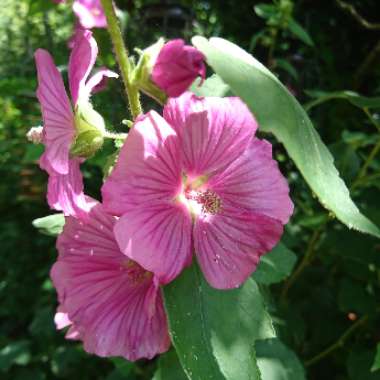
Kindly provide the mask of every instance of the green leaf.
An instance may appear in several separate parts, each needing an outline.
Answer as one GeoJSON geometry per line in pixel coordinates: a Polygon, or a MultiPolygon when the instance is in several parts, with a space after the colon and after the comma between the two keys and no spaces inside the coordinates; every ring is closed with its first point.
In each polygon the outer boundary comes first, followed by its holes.
{"type": "Polygon", "coordinates": [[[293,65],[289,62],[287,60],[283,59],[276,58],[275,62],[276,66],[277,67],[282,69],[288,73],[290,75],[296,80],[298,80],[298,75],[297,71],[293,65]]]}
{"type": "Polygon", "coordinates": [[[378,343],[377,346],[376,355],[373,363],[371,368],[371,372],[374,372],[379,370],[380,368],[380,343],[378,343]]]}
{"type": "Polygon", "coordinates": [[[347,367],[350,380],[380,380],[380,373],[377,371],[371,373],[371,366],[373,362],[375,354],[373,350],[369,350],[362,348],[356,348],[351,351],[347,359],[347,367]]]}
{"type": "Polygon", "coordinates": [[[340,177],[333,163],[333,157],[321,140],[305,111],[297,101],[272,73],[250,55],[237,46],[225,40],[218,38],[211,38],[210,41],[202,37],[193,37],[193,44],[206,55],[207,61],[214,70],[231,89],[237,95],[242,98],[258,119],[262,131],[273,133],[279,141],[283,143],[288,153],[295,163],[309,185],[324,207],[332,211],[338,219],[351,228],[380,237],[380,231],[369,219],[362,215],[350,197],[348,189],[340,177]]]}
{"type": "Polygon", "coordinates": [[[310,36],[306,30],[296,21],[292,18],[290,18],[288,25],[289,30],[299,39],[309,46],[314,46],[314,44],[310,36]]]}
{"type": "Polygon", "coordinates": [[[29,364],[31,356],[30,353],[30,342],[25,340],[21,340],[19,341],[13,342],[1,349],[0,354],[0,371],[6,372],[13,364],[24,365],[29,364]]]}
{"type": "Polygon", "coordinates": [[[356,282],[348,278],[343,278],[340,282],[338,297],[338,304],[340,309],[344,312],[355,312],[361,314],[372,314],[376,312],[376,306],[377,304],[375,296],[367,291],[362,283],[356,282]]]}
{"type": "Polygon", "coordinates": [[[300,361],[294,352],[287,347],[277,338],[255,341],[257,361],[261,374],[262,380],[306,380],[305,376],[304,369],[300,361]]]}
{"type": "Polygon", "coordinates": [[[316,99],[305,105],[305,109],[308,110],[318,105],[333,99],[343,99],[348,101],[355,106],[361,108],[380,108],[380,97],[375,97],[371,98],[362,96],[355,92],[351,91],[344,91],[328,92],[313,90],[305,90],[305,93],[309,96],[316,99]]]}
{"type": "Polygon", "coordinates": [[[254,10],[257,15],[262,18],[267,19],[277,14],[277,9],[274,5],[262,3],[263,4],[258,4],[254,6],[254,10]]]}
{"type": "Polygon", "coordinates": [[[231,290],[217,290],[209,286],[197,266],[194,264],[184,271],[178,279],[163,288],[166,309],[168,317],[172,340],[183,368],[189,379],[240,380],[253,380],[260,379],[259,371],[255,359],[254,340],[274,337],[274,332],[270,317],[266,311],[259,290],[253,279],[249,279],[239,288],[231,290]]]}
{"type": "Polygon", "coordinates": [[[201,85],[201,79],[196,79],[192,85],[190,89],[195,95],[200,96],[208,96],[208,94],[213,94],[213,96],[222,97],[226,96],[230,91],[229,86],[225,84],[221,78],[218,75],[214,74],[208,78],[201,85]]]}
{"type": "Polygon", "coordinates": [[[290,275],[296,262],[297,258],[295,254],[284,245],[280,242],[272,251],[265,255],[260,258],[260,262],[257,269],[253,274],[252,277],[256,282],[261,283],[267,285],[275,283],[280,282],[290,275]]]}
{"type": "Polygon", "coordinates": [[[63,227],[65,223],[65,219],[63,213],[58,213],[60,214],[55,214],[33,220],[32,224],[36,228],[43,234],[51,236],[56,236],[62,232],[63,227]]]}
{"type": "Polygon", "coordinates": [[[174,349],[173,349],[168,352],[160,356],[158,364],[158,368],[152,380],[188,380],[188,378],[184,372],[182,368],[176,353],[174,349]]]}
{"type": "Polygon", "coordinates": [[[379,139],[379,135],[377,134],[366,134],[362,132],[353,132],[346,130],[345,129],[342,133],[342,139],[345,143],[350,145],[351,146],[355,149],[368,146],[371,145],[375,145],[379,139]]]}
{"type": "Polygon", "coordinates": [[[122,380],[127,379],[135,365],[134,363],[127,360],[123,358],[116,357],[110,359],[113,363],[115,365],[115,369],[109,374],[105,380],[122,380]]]}

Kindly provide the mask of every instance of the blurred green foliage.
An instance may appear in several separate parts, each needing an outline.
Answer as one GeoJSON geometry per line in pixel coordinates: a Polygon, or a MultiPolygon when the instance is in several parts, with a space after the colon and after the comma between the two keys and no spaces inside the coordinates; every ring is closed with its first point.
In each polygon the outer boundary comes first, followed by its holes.
{"type": "MultiPolygon", "coordinates": [[[[194,2],[189,0],[163,1],[147,0],[125,1],[116,1],[122,12],[122,23],[128,47],[145,48],[161,36],[190,38],[194,34],[225,37],[248,50],[274,71],[302,103],[308,104],[314,124],[335,157],[336,164],[351,191],[352,197],[367,216],[380,226],[379,190],[380,186],[380,108],[377,102],[369,108],[348,93],[335,92],[346,90],[354,91],[371,98],[380,97],[379,31],[366,28],[350,13],[333,1],[279,0],[262,3],[253,1],[209,0],[194,2]]],[[[78,343],[65,341],[62,333],[55,331],[53,320],[56,297],[49,278],[49,270],[55,258],[54,238],[37,233],[30,221],[52,213],[45,204],[46,175],[36,165],[42,148],[26,143],[25,134],[30,127],[41,124],[40,110],[34,94],[36,83],[33,53],[39,46],[51,51],[59,68],[66,74],[68,56],[67,41],[71,34],[74,18],[69,6],[56,4],[48,0],[2,0],[0,13],[0,240],[0,378],[5,380],[90,379],[151,379],[158,361],[132,364],[120,359],[108,360],[86,354],[78,343]]],[[[379,356],[380,243],[374,238],[351,231],[330,217],[313,196],[281,146],[273,140],[275,155],[290,183],[296,213],[287,227],[283,241],[298,257],[295,271],[285,282],[260,285],[280,337],[306,365],[307,379],[355,380],[380,379],[379,356]]],[[[108,90],[93,97],[94,106],[107,120],[109,130],[126,131],[122,120],[129,117],[120,82],[111,81],[108,90]]],[[[114,146],[108,142],[104,150],[84,165],[84,175],[89,195],[99,197],[104,159],[114,146]]],[[[116,68],[106,30],[94,30],[100,49],[98,64],[116,68]]],[[[356,0],[350,2],[363,18],[374,23],[378,5],[376,0],[356,0]]],[[[285,351],[283,360],[296,360],[291,352],[285,351]]],[[[146,110],[154,106],[150,100],[143,98],[146,110]]],[[[270,352],[270,346],[263,343],[261,352],[270,352]]],[[[168,356],[159,363],[172,359],[168,356]]],[[[163,371],[156,378],[165,376],[163,371]]]]}

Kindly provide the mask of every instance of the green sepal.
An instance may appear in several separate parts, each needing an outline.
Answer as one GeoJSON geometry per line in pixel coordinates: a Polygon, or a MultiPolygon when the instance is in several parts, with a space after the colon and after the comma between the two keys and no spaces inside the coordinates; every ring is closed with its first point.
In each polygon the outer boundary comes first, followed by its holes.
{"type": "Polygon", "coordinates": [[[90,103],[85,104],[79,104],[76,109],[75,114],[76,138],[70,150],[71,155],[86,158],[88,158],[92,156],[103,146],[105,127],[104,121],[101,115],[93,109],[90,103]]]}
{"type": "Polygon", "coordinates": [[[151,76],[152,70],[158,55],[160,51],[164,44],[164,39],[160,38],[157,42],[143,51],[139,50],[140,58],[133,72],[133,81],[134,85],[147,95],[153,98],[163,105],[166,102],[167,98],[166,94],[152,81],[151,76]]]}

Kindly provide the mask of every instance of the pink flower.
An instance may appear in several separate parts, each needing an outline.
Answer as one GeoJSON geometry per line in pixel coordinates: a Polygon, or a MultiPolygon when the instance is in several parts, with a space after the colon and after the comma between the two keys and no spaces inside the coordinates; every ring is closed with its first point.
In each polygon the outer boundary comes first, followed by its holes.
{"type": "Polygon", "coordinates": [[[83,159],[79,157],[71,157],[70,151],[78,136],[80,125],[83,121],[83,113],[91,114],[93,119],[95,114],[102,119],[91,107],[89,100],[90,95],[103,80],[104,76],[118,76],[105,68],[86,81],[94,65],[98,51],[96,43],[89,31],[84,31],[71,53],[69,65],[69,82],[74,111],[65,90],[62,78],[49,53],[42,49],[38,49],[35,54],[38,78],[37,96],[40,102],[43,118],[43,142],[45,146],[45,151],[40,160],[40,167],[47,171],[49,176],[47,199],[50,207],[62,211],[67,215],[78,215],[87,209],[85,198],[83,192],[83,182],[79,166],[83,159]]]}
{"type": "Polygon", "coordinates": [[[107,24],[106,17],[100,0],[75,0],[73,4],[73,10],[77,17],[78,17],[79,21],[83,28],[87,29],[91,29],[95,27],[98,28],[106,28],[107,24]]]}
{"type": "Polygon", "coordinates": [[[170,341],[165,312],[157,278],[121,253],[114,238],[113,229],[116,219],[105,212],[101,204],[92,203],[88,217],[85,221],[71,217],[66,218],[65,227],[57,242],[59,256],[51,271],[52,280],[57,290],[60,304],[55,317],[57,328],[70,327],[66,336],[70,339],[82,339],[86,351],[101,356],[122,356],[129,360],[136,360],[142,358],[150,358],[169,349],[170,341]]]}
{"type": "Polygon", "coordinates": [[[276,245],[293,210],[287,183],[272,156],[270,143],[253,137],[258,124],[240,98],[200,98],[186,92],[182,97],[170,99],[164,110],[164,119],[153,111],[138,119],[123,146],[116,166],[102,188],[104,204],[108,211],[120,217],[115,225],[115,235],[122,252],[148,270],[156,274],[162,283],[170,282],[191,263],[193,251],[205,276],[213,287],[223,289],[237,287],[255,270],[261,255],[269,251],[276,245]]]}
{"type": "Polygon", "coordinates": [[[176,39],[168,42],[162,48],[159,53],[152,72],[152,79],[160,88],[166,92],[169,97],[177,97],[184,93],[198,76],[204,79],[206,74],[206,69],[204,61],[205,58],[203,54],[195,48],[191,46],[185,45],[184,41],[180,39],[176,39]]]}

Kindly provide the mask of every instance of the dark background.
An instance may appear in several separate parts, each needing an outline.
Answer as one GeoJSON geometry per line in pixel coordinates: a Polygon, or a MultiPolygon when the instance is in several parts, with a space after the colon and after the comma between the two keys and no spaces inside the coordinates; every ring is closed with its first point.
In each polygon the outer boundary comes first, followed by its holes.
{"type": "MultiPolygon", "coordinates": [[[[2,0],[0,12],[0,378],[5,380],[88,379],[151,379],[156,363],[143,361],[133,365],[121,360],[102,359],[86,354],[78,343],[65,341],[62,333],[55,330],[53,318],[57,298],[49,278],[49,270],[56,257],[54,238],[39,234],[31,224],[32,220],[52,213],[45,203],[46,175],[39,168],[37,162],[42,147],[26,143],[25,135],[29,128],[41,123],[39,106],[35,97],[36,77],[33,55],[38,46],[48,49],[53,55],[57,64],[65,74],[69,53],[67,41],[71,34],[74,18],[70,6],[57,5],[47,0],[2,0]]],[[[255,1],[159,1],[115,1],[121,10],[126,43],[132,52],[134,47],[145,48],[162,35],[167,38],[180,37],[189,40],[192,35],[221,36],[240,45],[273,70],[303,104],[310,101],[305,90],[352,90],[369,97],[380,96],[380,29],[370,29],[334,1],[281,1],[275,3],[275,12],[264,19],[254,11],[255,1]],[[313,46],[291,31],[287,22],[291,16],[306,30],[313,41],[313,46]]],[[[370,373],[380,336],[379,300],[380,296],[380,242],[370,237],[351,231],[333,219],[325,223],[328,214],[317,202],[281,146],[273,140],[275,155],[289,180],[296,209],[284,238],[288,246],[301,258],[310,247],[314,250],[312,259],[290,287],[286,297],[280,297],[284,284],[273,285],[268,303],[282,340],[305,362],[335,342],[362,316],[366,321],[345,338],[340,347],[307,369],[308,378],[314,380],[380,380],[380,370],[370,373]]],[[[316,128],[335,156],[337,165],[361,210],[380,226],[380,159],[375,157],[370,161],[364,177],[353,186],[379,138],[379,133],[364,112],[368,112],[379,125],[379,110],[359,109],[343,99],[327,102],[312,110],[311,116],[316,128]]],[[[106,118],[110,129],[126,131],[120,120],[128,117],[120,82],[113,81],[106,92],[93,96],[94,107],[106,118]]],[[[102,175],[103,159],[112,147],[106,144],[103,151],[84,165],[84,177],[89,194],[98,198],[102,175]]],[[[350,2],[365,20],[380,23],[380,8],[377,0],[358,0],[350,2]]],[[[98,63],[116,68],[106,30],[97,29],[93,32],[101,48],[98,63]]],[[[145,109],[149,109],[153,103],[143,98],[145,109]]]]}

